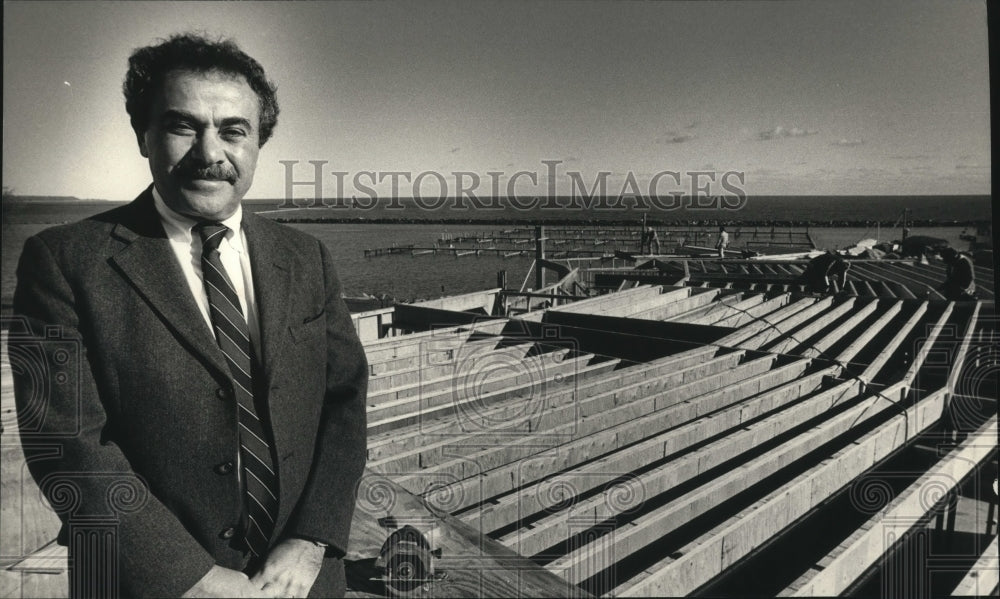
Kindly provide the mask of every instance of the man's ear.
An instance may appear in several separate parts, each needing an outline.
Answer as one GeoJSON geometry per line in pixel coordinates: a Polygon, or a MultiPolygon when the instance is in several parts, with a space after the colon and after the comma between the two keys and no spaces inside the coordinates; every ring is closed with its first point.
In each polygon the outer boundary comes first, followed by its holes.
{"type": "Polygon", "coordinates": [[[145,158],[149,158],[149,154],[148,149],[145,138],[145,133],[137,134],[137,139],[141,155],[145,158]]]}

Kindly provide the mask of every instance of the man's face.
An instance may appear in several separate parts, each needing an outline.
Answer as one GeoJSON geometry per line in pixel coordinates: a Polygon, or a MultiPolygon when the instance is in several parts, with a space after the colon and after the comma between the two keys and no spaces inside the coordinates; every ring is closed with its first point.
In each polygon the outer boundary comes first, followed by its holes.
{"type": "Polygon", "coordinates": [[[158,94],[154,96],[149,127],[139,142],[141,154],[148,159],[155,186],[168,206],[177,212],[197,219],[222,220],[232,215],[251,185],[259,151],[259,100],[243,77],[219,72],[202,73],[178,70],[168,73],[158,94]]]}

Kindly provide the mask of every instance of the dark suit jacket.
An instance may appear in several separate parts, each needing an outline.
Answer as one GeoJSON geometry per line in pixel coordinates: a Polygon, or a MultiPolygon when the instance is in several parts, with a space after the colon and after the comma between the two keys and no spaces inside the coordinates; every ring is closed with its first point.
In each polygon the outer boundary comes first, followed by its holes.
{"type": "MultiPolygon", "coordinates": [[[[242,570],[244,559],[227,529],[241,527],[243,497],[236,474],[219,465],[235,460],[238,450],[236,406],[228,366],[186,285],[147,190],[131,203],[81,222],[49,229],[27,240],[20,262],[13,311],[24,320],[11,326],[10,347],[28,367],[15,369],[15,389],[23,444],[30,471],[62,519],[61,541],[70,543],[71,565],[82,556],[106,555],[110,562],[100,566],[127,596],[177,596],[190,587],[215,564],[242,570]]],[[[262,391],[266,396],[278,464],[280,507],[272,544],[289,535],[328,543],[331,548],[312,595],[342,594],[344,554],[366,449],[365,404],[368,365],[352,324],[328,250],[316,239],[293,229],[245,212],[243,221],[248,240],[261,329],[262,391]]],[[[74,592],[88,593],[109,582],[87,575],[74,592]]]]}

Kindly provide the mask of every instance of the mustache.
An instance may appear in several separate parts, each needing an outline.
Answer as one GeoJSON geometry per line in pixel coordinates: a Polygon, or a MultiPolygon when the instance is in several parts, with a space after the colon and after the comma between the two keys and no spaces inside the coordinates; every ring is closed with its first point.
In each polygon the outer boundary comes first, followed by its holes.
{"type": "Polygon", "coordinates": [[[230,165],[222,164],[214,164],[202,167],[188,164],[179,164],[174,170],[174,175],[189,179],[234,181],[238,178],[235,168],[230,165]]]}

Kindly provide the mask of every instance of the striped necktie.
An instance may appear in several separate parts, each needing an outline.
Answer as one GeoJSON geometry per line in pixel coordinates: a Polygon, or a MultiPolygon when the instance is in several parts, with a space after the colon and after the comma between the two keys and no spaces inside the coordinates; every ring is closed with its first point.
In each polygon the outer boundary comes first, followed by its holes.
{"type": "Polygon", "coordinates": [[[209,311],[218,343],[228,363],[234,383],[234,394],[237,401],[240,450],[239,457],[242,467],[246,512],[249,521],[245,533],[246,545],[256,557],[265,556],[274,527],[278,506],[277,491],[278,487],[271,450],[263,424],[258,416],[254,401],[252,373],[253,369],[252,350],[247,323],[241,308],[237,293],[221,261],[218,248],[230,228],[218,223],[201,223],[195,226],[203,241],[202,262],[203,279],[209,302],[209,311]]]}

